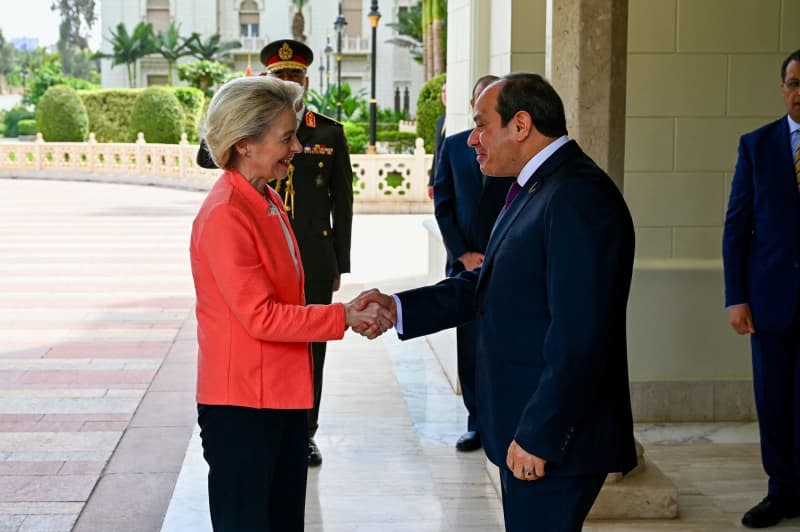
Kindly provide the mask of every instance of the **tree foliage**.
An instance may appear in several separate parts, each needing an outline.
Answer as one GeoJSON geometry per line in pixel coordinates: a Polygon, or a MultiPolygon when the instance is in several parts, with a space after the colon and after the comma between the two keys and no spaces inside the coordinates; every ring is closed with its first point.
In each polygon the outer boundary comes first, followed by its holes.
{"type": "Polygon", "coordinates": [[[81,56],[77,53],[83,50],[88,50],[88,35],[97,18],[95,11],[96,4],[95,0],[54,0],[51,9],[60,13],[61,22],[59,28],[59,39],[57,45],[61,58],[63,70],[68,75],[78,76],[81,68],[85,69],[85,61],[81,62],[81,56]]]}
{"type": "Polygon", "coordinates": [[[224,83],[231,70],[225,65],[211,60],[202,59],[194,62],[182,64],[177,67],[179,79],[187,82],[191,86],[201,90],[207,97],[211,97],[213,93],[213,88],[224,83]]]}
{"type": "Polygon", "coordinates": [[[45,61],[41,63],[35,68],[31,68],[22,100],[23,103],[36,106],[42,97],[49,88],[58,85],[67,85],[76,90],[82,90],[96,88],[99,86],[87,80],[71,76],[65,75],[56,55],[49,55],[45,61]]]}
{"type": "Polygon", "coordinates": [[[440,97],[442,86],[445,81],[445,74],[440,75],[432,78],[423,85],[420,91],[417,102],[417,135],[424,139],[426,152],[432,153],[434,145],[434,133],[436,120],[445,110],[440,97]]]}
{"type": "MultiPolygon", "coordinates": [[[[351,121],[362,119],[368,115],[368,103],[366,97],[366,92],[363,88],[357,93],[354,94],[349,84],[343,82],[341,89],[342,119],[351,121]]],[[[306,96],[306,102],[308,107],[319,113],[335,117],[337,113],[338,93],[336,86],[330,85],[322,94],[314,89],[309,89],[306,96]]]]}
{"type": "Polygon", "coordinates": [[[108,41],[112,47],[112,54],[102,54],[102,56],[112,59],[112,66],[122,65],[126,66],[130,88],[136,86],[136,73],[135,66],[137,61],[143,57],[155,51],[155,37],[151,23],[139,22],[130,34],[124,23],[118,23],[116,30],[109,30],[111,37],[108,41]]]}
{"type": "Polygon", "coordinates": [[[15,65],[15,48],[6,40],[0,28],[0,76],[5,77],[14,71],[15,65]]]}
{"type": "Polygon", "coordinates": [[[230,51],[236,49],[241,48],[242,45],[240,41],[229,41],[221,42],[221,34],[215,33],[203,41],[199,36],[189,45],[190,55],[200,60],[212,61],[222,63],[228,63],[230,60],[230,51]]]}
{"type": "Polygon", "coordinates": [[[174,65],[181,57],[192,55],[192,45],[199,40],[199,36],[196,32],[187,37],[180,35],[179,30],[180,26],[172,22],[166,30],[157,34],[155,40],[155,51],[158,53],[167,61],[168,71],[167,81],[168,85],[172,85],[174,65]]]}

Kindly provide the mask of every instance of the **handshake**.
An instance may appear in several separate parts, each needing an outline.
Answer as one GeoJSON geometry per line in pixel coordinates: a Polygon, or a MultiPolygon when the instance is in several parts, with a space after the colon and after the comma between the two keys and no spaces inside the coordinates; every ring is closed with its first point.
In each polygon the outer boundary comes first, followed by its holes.
{"type": "Polygon", "coordinates": [[[382,293],[376,289],[371,289],[360,294],[353,300],[345,304],[346,318],[346,325],[354,331],[370,339],[375,338],[395,325],[397,318],[397,311],[394,297],[382,293]]]}

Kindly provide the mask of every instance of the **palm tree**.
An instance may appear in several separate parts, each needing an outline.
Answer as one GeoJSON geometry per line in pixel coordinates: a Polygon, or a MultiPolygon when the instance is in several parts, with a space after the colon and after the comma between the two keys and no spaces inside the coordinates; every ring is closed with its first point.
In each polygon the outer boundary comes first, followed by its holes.
{"type": "Polygon", "coordinates": [[[424,52],[425,78],[429,79],[446,71],[445,59],[446,55],[446,24],[447,0],[422,0],[422,32],[424,52]]]}
{"type": "Polygon", "coordinates": [[[305,20],[302,10],[309,0],[292,0],[292,3],[296,9],[295,13],[293,17],[291,31],[292,31],[293,39],[301,42],[305,42],[306,38],[304,31],[305,20]]]}
{"type": "Polygon", "coordinates": [[[433,77],[445,72],[445,36],[447,5],[446,0],[431,0],[431,15],[432,52],[433,68],[433,77]]]}
{"type": "Polygon", "coordinates": [[[136,72],[135,65],[138,60],[154,51],[154,40],[153,29],[151,23],[139,22],[130,35],[123,22],[116,26],[116,31],[108,29],[111,37],[108,41],[112,47],[112,54],[99,54],[100,57],[111,58],[113,66],[125,64],[127,69],[129,84],[132,88],[136,86],[136,72]]]}
{"type": "Polygon", "coordinates": [[[409,52],[415,61],[419,63],[423,62],[422,8],[420,3],[398,12],[398,18],[396,22],[388,23],[387,26],[395,30],[399,35],[385,41],[397,46],[409,49],[409,52]]]}
{"type": "Polygon", "coordinates": [[[164,32],[159,32],[155,40],[155,51],[161,55],[167,62],[168,68],[168,74],[167,81],[168,85],[172,85],[172,76],[174,65],[181,57],[192,55],[191,47],[195,42],[199,40],[199,34],[193,33],[188,37],[181,37],[179,34],[179,26],[172,22],[164,32]]]}
{"type": "Polygon", "coordinates": [[[199,38],[195,39],[190,46],[191,55],[200,60],[206,60],[211,61],[224,62],[228,59],[230,50],[241,48],[242,44],[238,41],[231,41],[221,42],[221,35],[217,33],[212,35],[204,41],[199,38]]]}

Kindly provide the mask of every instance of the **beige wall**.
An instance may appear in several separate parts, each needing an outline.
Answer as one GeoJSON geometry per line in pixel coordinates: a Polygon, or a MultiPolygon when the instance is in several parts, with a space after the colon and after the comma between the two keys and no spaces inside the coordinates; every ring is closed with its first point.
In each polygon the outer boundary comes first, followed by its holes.
{"type": "Polygon", "coordinates": [[[637,258],[719,258],[722,224],[740,135],[784,114],[779,84],[779,64],[788,53],[800,47],[800,3],[795,0],[630,0],[625,192],[637,226],[637,258]]]}
{"type": "MultiPolygon", "coordinates": [[[[740,135],[784,114],[778,76],[780,63],[788,53],[800,47],[800,0],[630,0],[627,111],[625,147],[625,191],[637,228],[637,258],[719,258],[722,224],[740,135]]],[[[471,126],[466,103],[472,80],[488,71],[499,75],[514,70],[545,71],[546,24],[547,0],[493,0],[490,10],[485,9],[488,0],[450,0],[449,21],[448,68],[448,129],[454,132],[471,126]]]]}

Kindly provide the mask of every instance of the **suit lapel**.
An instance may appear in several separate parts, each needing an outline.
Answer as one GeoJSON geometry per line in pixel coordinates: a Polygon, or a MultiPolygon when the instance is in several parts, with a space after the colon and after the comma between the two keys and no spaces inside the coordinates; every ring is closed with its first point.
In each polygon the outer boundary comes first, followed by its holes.
{"type": "Polygon", "coordinates": [[[480,275],[478,289],[492,269],[495,255],[498,249],[502,244],[509,230],[523,211],[527,208],[533,198],[546,184],[547,177],[556,172],[565,161],[582,153],[575,141],[569,141],[548,158],[533,174],[519,194],[522,198],[517,197],[505,212],[500,215],[491,234],[480,275]]]}

